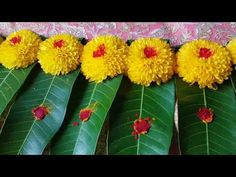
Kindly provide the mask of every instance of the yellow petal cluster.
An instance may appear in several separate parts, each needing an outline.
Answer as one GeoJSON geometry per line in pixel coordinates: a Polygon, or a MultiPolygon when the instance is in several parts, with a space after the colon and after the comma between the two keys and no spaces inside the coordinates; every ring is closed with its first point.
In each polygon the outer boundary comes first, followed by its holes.
{"type": "Polygon", "coordinates": [[[128,76],[132,82],[140,85],[149,86],[152,82],[156,82],[158,85],[163,82],[167,82],[171,78],[174,73],[175,59],[174,53],[167,41],[162,40],[158,38],[140,38],[131,43],[129,51],[128,60],[128,76]]]}
{"type": "Polygon", "coordinates": [[[0,45],[3,41],[3,39],[0,35],[0,45]]]}
{"type": "Polygon", "coordinates": [[[231,55],[233,64],[236,64],[236,38],[235,38],[231,40],[226,46],[229,51],[231,55]]]}
{"type": "Polygon", "coordinates": [[[12,33],[4,40],[0,46],[0,61],[3,66],[9,69],[25,68],[26,67],[33,63],[37,60],[37,53],[39,48],[39,44],[40,44],[42,40],[41,40],[40,36],[33,32],[32,31],[23,29],[12,33]]]}
{"type": "Polygon", "coordinates": [[[232,65],[231,61],[231,57],[229,52],[226,48],[219,44],[208,40],[198,39],[200,40],[195,40],[187,43],[182,46],[179,50],[177,54],[177,70],[180,77],[183,77],[183,80],[191,84],[198,83],[200,88],[204,88],[206,87],[214,89],[216,83],[221,84],[230,75],[232,70],[231,65],[232,65]]]}
{"type": "Polygon", "coordinates": [[[40,63],[41,67],[45,73],[48,73],[54,75],[58,75],[62,74],[63,75],[77,69],[77,68],[80,63],[80,57],[82,53],[83,49],[83,45],[81,43],[77,38],[70,34],[58,34],[53,36],[52,36],[44,41],[40,44],[40,48],[38,54],[38,62],[40,63]]]}
{"type": "Polygon", "coordinates": [[[128,47],[126,43],[121,39],[115,36],[106,35],[104,36],[99,36],[94,38],[85,45],[84,48],[81,59],[81,70],[82,72],[89,81],[94,81],[97,83],[101,82],[107,78],[109,77],[111,78],[122,73],[125,73],[127,70],[127,61],[128,47]]]}

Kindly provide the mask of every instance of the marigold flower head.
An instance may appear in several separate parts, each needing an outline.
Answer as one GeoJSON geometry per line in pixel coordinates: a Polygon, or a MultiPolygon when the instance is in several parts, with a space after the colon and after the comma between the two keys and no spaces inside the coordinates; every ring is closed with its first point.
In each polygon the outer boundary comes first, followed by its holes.
{"type": "Polygon", "coordinates": [[[227,49],[221,45],[217,43],[210,41],[201,39],[199,40],[195,40],[187,43],[182,46],[179,50],[177,54],[177,70],[180,77],[183,77],[183,80],[191,84],[198,83],[200,88],[208,87],[210,88],[214,88],[215,83],[221,84],[230,75],[232,70],[231,66],[232,64],[230,55],[227,49]]]}
{"type": "Polygon", "coordinates": [[[44,72],[47,73],[54,75],[66,74],[76,69],[77,69],[78,66],[80,62],[80,57],[83,49],[83,45],[81,43],[77,38],[72,35],[68,34],[57,34],[47,39],[40,44],[40,48],[38,54],[38,59],[41,66],[44,72]]]}
{"type": "MultiPolygon", "coordinates": [[[[3,39],[0,35],[0,45],[3,41],[3,39]]],[[[0,65],[1,63],[1,58],[0,60],[0,65]]]]}
{"type": "Polygon", "coordinates": [[[3,66],[9,69],[25,68],[26,67],[33,63],[37,60],[37,53],[39,49],[39,45],[42,41],[39,35],[29,30],[24,30],[24,29],[12,33],[4,40],[0,46],[0,60],[3,66]]]}
{"type": "Polygon", "coordinates": [[[204,108],[200,108],[197,114],[198,118],[203,122],[205,123],[209,123],[213,121],[213,117],[214,115],[212,109],[203,107],[204,108]]]}
{"type": "Polygon", "coordinates": [[[231,55],[233,64],[236,64],[236,38],[235,38],[231,40],[226,46],[229,51],[231,55]]]}
{"type": "Polygon", "coordinates": [[[171,78],[174,73],[174,54],[170,46],[166,41],[156,38],[142,38],[138,39],[131,43],[128,56],[128,76],[132,82],[146,86],[149,86],[152,82],[156,82],[158,85],[162,82],[167,82],[171,78]]]}
{"type": "Polygon", "coordinates": [[[128,47],[126,43],[121,39],[117,37],[108,35],[106,36],[99,36],[94,38],[85,45],[84,48],[81,59],[81,70],[85,76],[90,81],[94,81],[98,83],[103,81],[104,80],[108,77],[112,78],[113,77],[122,73],[125,73],[127,69],[127,59],[126,57],[128,53],[128,47]]]}
{"type": "Polygon", "coordinates": [[[0,45],[2,43],[4,39],[0,36],[0,45]]]}

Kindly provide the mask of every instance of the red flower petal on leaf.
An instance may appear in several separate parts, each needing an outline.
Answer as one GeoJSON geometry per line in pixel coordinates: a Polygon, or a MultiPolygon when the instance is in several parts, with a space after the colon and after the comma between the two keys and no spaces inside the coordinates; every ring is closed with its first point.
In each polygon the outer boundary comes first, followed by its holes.
{"type": "Polygon", "coordinates": [[[212,109],[203,107],[204,108],[200,108],[197,114],[198,117],[201,121],[205,123],[209,123],[213,121],[214,114],[213,113],[212,109]]]}
{"type": "Polygon", "coordinates": [[[48,109],[44,106],[41,105],[37,107],[32,110],[32,113],[35,119],[38,120],[43,120],[48,113],[49,113],[48,109]]]}
{"type": "Polygon", "coordinates": [[[93,110],[88,108],[87,108],[80,110],[79,117],[80,120],[84,122],[89,121],[87,120],[91,117],[93,110]]]}
{"type": "Polygon", "coordinates": [[[150,123],[150,119],[151,121],[150,117],[148,117],[144,119],[140,118],[135,120],[133,126],[133,128],[134,132],[133,130],[132,135],[136,135],[135,136],[137,135],[149,133],[148,132],[151,127],[150,123]]]}

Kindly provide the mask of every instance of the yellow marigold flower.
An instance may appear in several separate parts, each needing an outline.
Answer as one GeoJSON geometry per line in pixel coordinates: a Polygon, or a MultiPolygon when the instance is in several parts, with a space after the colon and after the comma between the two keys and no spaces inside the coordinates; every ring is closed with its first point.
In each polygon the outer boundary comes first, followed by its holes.
{"type": "Polygon", "coordinates": [[[152,82],[156,82],[158,85],[162,82],[167,82],[171,78],[174,73],[174,53],[171,48],[169,44],[165,41],[158,38],[141,38],[131,43],[129,51],[128,60],[128,76],[132,82],[145,86],[149,86],[152,82]]]}
{"type": "Polygon", "coordinates": [[[77,68],[80,63],[80,57],[83,49],[83,45],[81,43],[77,38],[72,35],[68,34],[57,34],[47,39],[40,44],[40,49],[38,53],[38,58],[42,68],[45,73],[49,73],[53,75],[58,75],[62,74],[63,75],[77,69],[77,68]]]}
{"type": "Polygon", "coordinates": [[[177,54],[177,68],[179,76],[184,78],[182,79],[189,83],[193,84],[196,82],[198,83],[200,88],[208,87],[214,89],[215,83],[221,84],[230,75],[232,70],[231,65],[231,58],[229,53],[227,49],[221,45],[217,43],[206,40],[200,39],[201,40],[196,40],[187,43],[183,45],[180,49],[177,54]]]}
{"type": "Polygon", "coordinates": [[[35,62],[37,59],[37,54],[39,47],[40,42],[42,41],[40,37],[35,33],[29,30],[20,30],[10,34],[6,39],[0,46],[0,60],[3,66],[9,69],[18,68],[24,68],[35,62]]]}
{"type": "Polygon", "coordinates": [[[83,51],[81,59],[81,70],[86,77],[90,81],[101,82],[107,78],[107,77],[111,77],[111,78],[119,74],[126,72],[127,68],[126,57],[128,53],[128,47],[126,43],[121,39],[117,37],[108,35],[109,36],[102,36],[96,37],[86,44],[83,51]]]}
{"type": "Polygon", "coordinates": [[[0,45],[3,41],[3,39],[0,35],[0,45]]]}
{"type": "MultiPolygon", "coordinates": [[[[3,41],[3,39],[0,35],[0,45],[3,41]]],[[[1,58],[0,60],[0,65],[1,63],[1,58]]]]}
{"type": "Polygon", "coordinates": [[[232,39],[227,45],[228,46],[226,46],[230,53],[232,58],[233,64],[236,64],[236,38],[232,39]]]}

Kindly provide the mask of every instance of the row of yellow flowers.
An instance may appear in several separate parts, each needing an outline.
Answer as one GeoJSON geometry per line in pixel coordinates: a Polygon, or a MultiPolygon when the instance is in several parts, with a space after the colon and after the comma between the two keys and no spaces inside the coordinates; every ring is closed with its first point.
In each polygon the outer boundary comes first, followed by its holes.
{"type": "Polygon", "coordinates": [[[132,82],[141,85],[148,86],[153,82],[160,84],[168,81],[176,72],[185,81],[192,84],[197,82],[200,88],[208,87],[213,89],[215,84],[220,84],[229,77],[232,71],[232,65],[236,63],[236,39],[231,40],[226,47],[211,41],[200,39],[189,42],[181,46],[176,54],[167,41],[157,38],[141,38],[134,41],[129,47],[125,41],[115,36],[109,35],[95,37],[84,46],[75,36],[68,34],[57,34],[43,41],[37,34],[29,30],[20,30],[11,34],[4,40],[0,38],[0,64],[9,69],[25,68],[38,60],[44,72],[53,75],[64,75],[78,68],[80,64],[82,72],[89,81],[101,82],[108,78],[112,78],[117,75],[122,74],[127,75],[132,82]]]}

